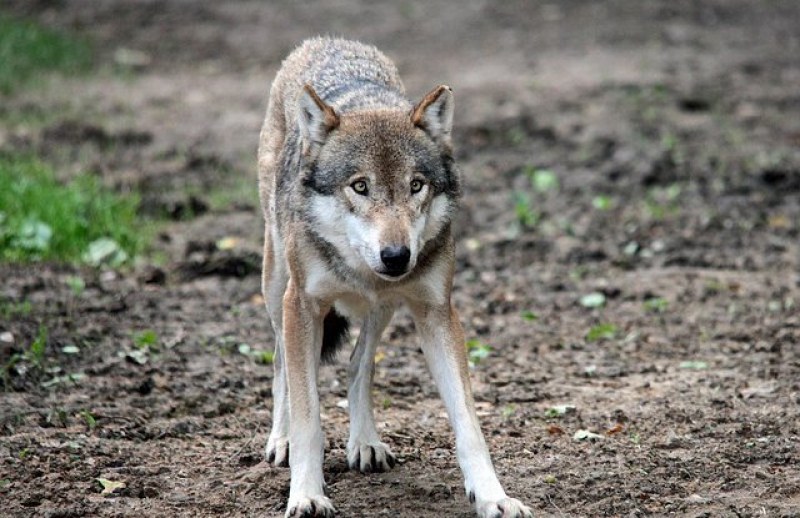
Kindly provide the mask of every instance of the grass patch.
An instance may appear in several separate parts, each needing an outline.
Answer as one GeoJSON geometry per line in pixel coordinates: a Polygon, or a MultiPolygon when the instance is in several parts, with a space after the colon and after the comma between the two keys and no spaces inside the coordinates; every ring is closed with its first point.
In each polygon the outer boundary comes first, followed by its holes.
{"type": "Polygon", "coordinates": [[[33,104],[17,105],[13,103],[0,104],[0,125],[10,128],[37,126],[43,126],[55,119],[55,112],[42,106],[33,104]]]}
{"type": "Polygon", "coordinates": [[[543,204],[546,198],[559,190],[559,180],[557,175],[552,171],[528,165],[524,167],[522,173],[529,179],[532,192],[527,191],[516,191],[512,193],[516,219],[510,231],[510,236],[515,237],[522,231],[533,230],[543,222],[545,214],[534,207],[543,204]]]}
{"type": "Polygon", "coordinates": [[[0,380],[5,388],[10,387],[10,379],[12,371],[27,373],[30,369],[40,374],[45,368],[47,362],[46,353],[48,338],[48,331],[46,327],[42,325],[39,328],[37,336],[26,350],[22,353],[17,353],[13,354],[4,362],[0,368],[0,380]],[[17,365],[23,365],[22,369],[17,365]]]}
{"type": "Polygon", "coordinates": [[[45,73],[75,74],[88,69],[92,61],[92,53],[88,42],[84,39],[43,27],[31,22],[0,15],[0,93],[7,94],[40,78],[45,73]]]}
{"type": "Polygon", "coordinates": [[[213,189],[209,192],[198,192],[199,197],[205,194],[208,201],[209,207],[212,211],[224,211],[234,209],[241,207],[260,207],[259,197],[257,183],[256,179],[246,174],[231,171],[228,179],[225,180],[223,184],[213,189]]]}
{"type": "Polygon", "coordinates": [[[535,228],[539,221],[540,221],[541,215],[533,208],[531,200],[528,194],[523,192],[515,191],[514,194],[514,206],[517,223],[523,228],[530,229],[535,228]]]}
{"type": "Polygon", "coordinates": [[[26,300],[21,302],[5,301],[0,302],[0,318],[7,320],[21,316],[28,316],[32,310],[32,305],[30,301],[26,300]]]}
{"type": "Polygon", "coordinates": [[[657,313],[663,313],[668,309],[669,305],[667,300],[661,297],[653,297],[645,300],[643,304],[645,309],[650,312],[657,313]]]}
{"type": "Polygon", "coordinates": [[[585,339],[589,342],[594,342],[602,340],[611,340],[617,337],[618,333],[618,329],[616,325],[609,323],[602,323],[592,327],[588,332],[585,339]]]}
{"type": "Polygon", "coordinates": [[[141,222],[137,220],[138,196],[120,196],[103,187],[95,176],[84,174],[65,184],[59,183],[50,167],[33,158],[0,153],[0,229],[0,260],[19,262],[49,260],[119,265],[135,255],[141,248],[143,243],[141,222]]]}
{"type": "Polygon", "coordinates": [[[469,364],[473,367],[490,355],[492,350],[491,346],[487,345],[476,339],[471,339],[466,341],[466,348],[467,348],[469,364]]]}

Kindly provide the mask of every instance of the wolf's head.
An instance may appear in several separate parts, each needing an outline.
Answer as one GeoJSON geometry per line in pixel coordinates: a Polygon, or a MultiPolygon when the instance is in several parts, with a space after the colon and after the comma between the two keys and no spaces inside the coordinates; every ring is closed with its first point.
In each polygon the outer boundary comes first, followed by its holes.
{"type": "Polygon", "coordinates": [[[302,167],[303,183],[310,196],[309,212],[312,223],[309,229],[333,247],[349,267],[390,281],[402,279],[413,270],[425,245],[448,229],[459,192],[459,178],[452,159],[451,134],[453,107],[452,93],[448,86],[438,86],[412,109],[383,108],[340,114],[321,100],[310,86],[306,86],[298,101],[298,121],[302,150],[302,167]]]}

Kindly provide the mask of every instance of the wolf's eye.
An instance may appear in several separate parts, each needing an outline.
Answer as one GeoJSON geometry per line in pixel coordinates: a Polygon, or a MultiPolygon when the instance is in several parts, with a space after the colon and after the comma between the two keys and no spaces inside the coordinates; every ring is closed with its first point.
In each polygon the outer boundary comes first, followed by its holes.
{"type": "Polygon", "coordinates": [[[413,179],[410,184],[411,192],[413,194],[415,194],[421,191],[424,185],[422,181],[417,179],[413,179]]]}
{"type": "Polygon", "coordinates": [[[351,184],[352,189],[357,193],[361,195],[366,195],[368,191],[367,183],[363,180],[357,180],[351,184]]]}

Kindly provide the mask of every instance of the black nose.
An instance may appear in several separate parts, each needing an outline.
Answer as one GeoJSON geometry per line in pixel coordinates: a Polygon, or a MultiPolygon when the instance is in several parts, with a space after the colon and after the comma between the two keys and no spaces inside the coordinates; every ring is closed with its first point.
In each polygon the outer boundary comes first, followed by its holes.
{"type": "Polygon", "coordinates": [[[386,274],[393,276],[398,276],[405,273],[407,267],[411,256],[409,248],[405,246],[389,246],[382,249],[380,253],[381,260],[387,269],[386,274]]]}

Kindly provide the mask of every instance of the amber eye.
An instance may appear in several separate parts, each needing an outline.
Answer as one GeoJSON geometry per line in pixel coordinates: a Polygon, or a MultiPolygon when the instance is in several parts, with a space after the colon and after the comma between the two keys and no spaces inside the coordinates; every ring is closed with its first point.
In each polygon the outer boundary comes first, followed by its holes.
{"type": "Polygon", "coordinates": [[[351,184],[352,189],[357,193],[361,195],[366,195],[368,191],[367,183],[363,180],[357,180],[351,184]]]}
{"type": "Polygon", "coordinates": [[[422,181],[418,179],[415,179],[410,182],[411,194],[415,194],[421,191],[424,185],[422,181]]]}

